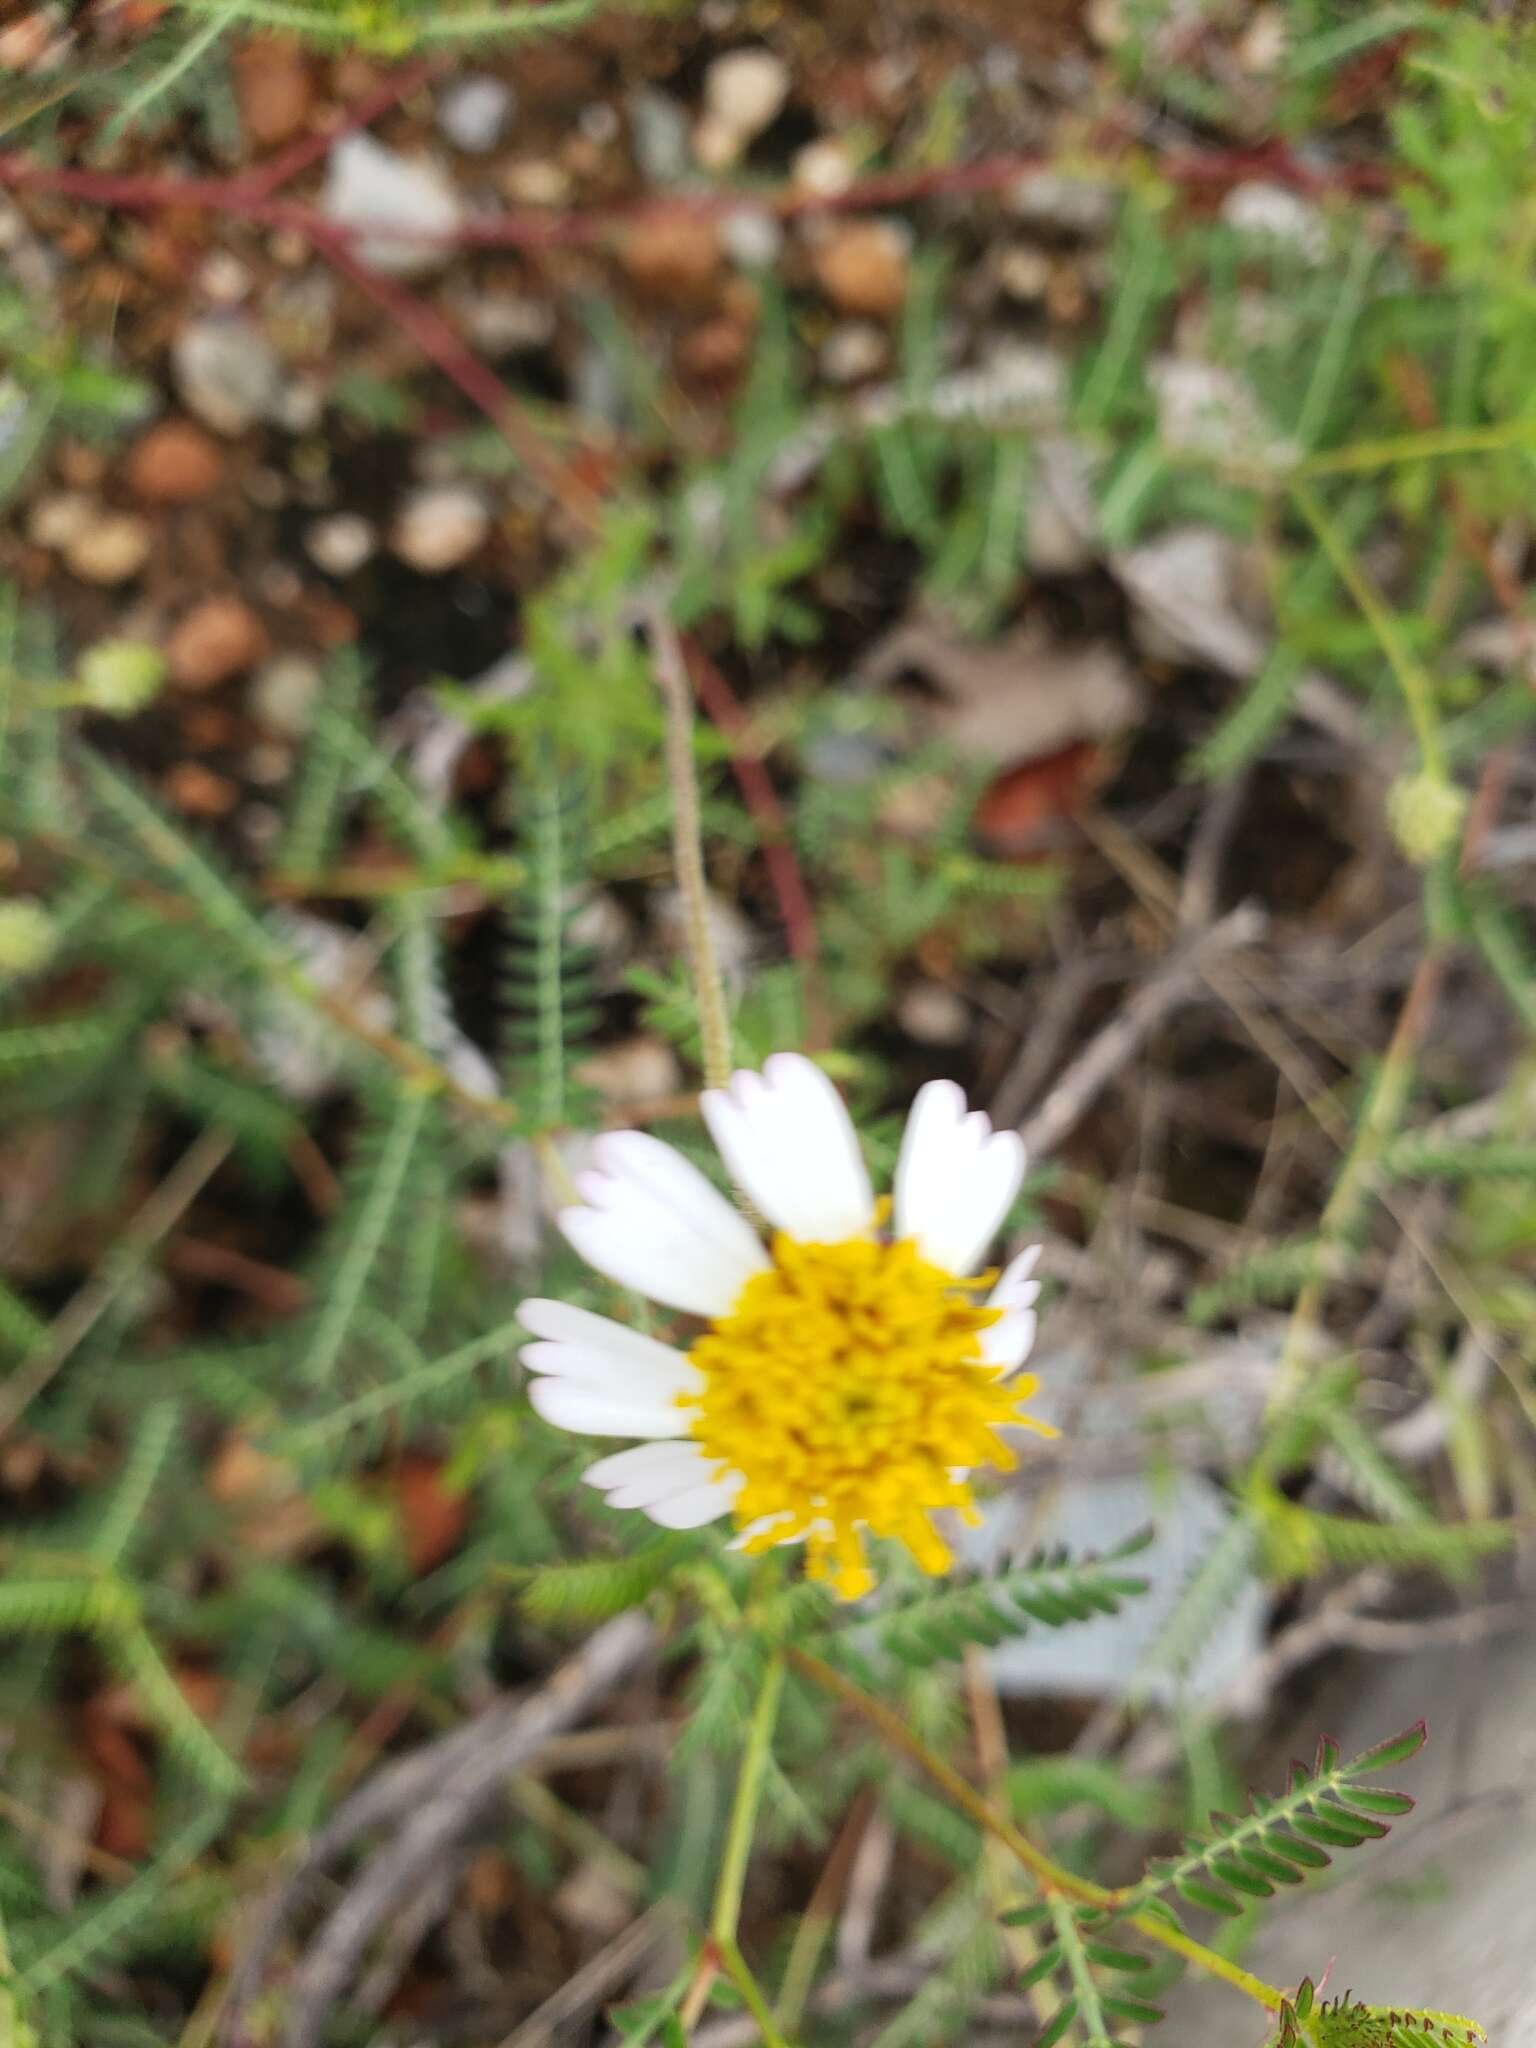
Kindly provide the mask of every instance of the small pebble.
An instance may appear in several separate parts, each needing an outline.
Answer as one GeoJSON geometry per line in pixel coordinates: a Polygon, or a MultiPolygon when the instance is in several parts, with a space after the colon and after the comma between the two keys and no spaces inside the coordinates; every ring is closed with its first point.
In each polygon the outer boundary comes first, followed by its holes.
{"type": "Polygon", "coordinates": [[[73,535],[63,548],[63,558],[70,571],[83,580],[108,587],[130,580],[143,568],[152,547],[152,532],[147,523],[136,515],[99,510],[91,521],[73,535]]]}
{"type": "Polygon", "coordinates": [[[174,806],[185,815],[200,818],[215,818],[227,815],[239,801],[240,791],[234,782],[194,761],[182,761],[169,770],[163,784],[165,794],[174,806]]]}
{"type": "Polygon", "coordinates": [[[687,115],[677,101],[658,91],[644,87],[630,95],[628,103],[632,142],[637,167],[645,184],[671,184],[680,181],[692,167],[687,115]]]}
{"type": "Polygon", "coordinates": [[[274,411],[282,394],[283,376],[280,361],[264,335],[251,321],[240,316],[216,315],[196,319],[180,330],[173,344],[172,357],[178,391],[186,407],[217,434],[237,437],[274,411]]]}
{"type": "Polygon", "coordinates": [[[295,741],[308,735],[324,682],[321,667],[301,655],[279,655],[262,665],[251,683],[248,700],[251,713],[258,724],[270,732],[295,741]]]}
{"type": "Polygon", "coordinates": [[[321,210],[333,224],[355,231],[403,226],[413,231],[409,240],[367,233],[353,245],[361,261],[390,275],[415,275],[440,267],[453,252],[448,240],[463,215],[459,195],[442,167],[426,157],[401,155],[363,132],[341,137],[330,151],[321,210]]]}
{"type": "Polygon", "coordinates": [[[30,508],[27,525],[28,538],[34,545],[53,551],[65,549],[99,518],[101,508],[92,498],[81,491],[57,492],[37,500],[30,508]]]}
{"type": "Polygon", "coordinates": [[[247,781],[263,787],[279,787],[289,780],[293,771],[293,753],[291,748],[278,742],[265,742],[249,748],[244,757],[243,766],[247,781]]]}
{"type": "Polygon", "coordinates": [[[169,418],[150,429],[134,447],[128,459],[127,478],[131,490],[141,501],[156,504],[192,503],[208,495],[220,483],[224,468],[223,454],[210,436],[193,422],[169,418]]]}
{"type": "Polygon", "coordinates": [[[741,207],[728,214],[720,224],[721,243],[730,260],[742,269],[756,271],[770,270],[778,259],[783,243],[783,230],[774,215],[755,207],[741,207]]]}
{"type": "Polygon", "coordinates": [[[1027,242],[1008,246],[999,251],[995,259],[996,274],[1001,288],[1013,299],[1025,302],[1039,301],[1047,295],[1052,279],[1052,265],[1049,256],[1039,248],[1027,242]]]}
{"type": "Polygon", "coordinates": [[[189,689],[204,689],[216,687],[260,659],[266,648],[266,634],[258,618],[242,600],[229,594],[206,598],[180,619],[167,641],[167,658],[174,681],[189,689]]]}
{"type": "Polygon", "coordinates": [[[478,493],[463,485],[430,486],[411,494],[396,519],[389,542],[395,553],[411,567],[425,574],[441,573],[465,561],[481,546],[490,529],[490,514],[478,493]]]}
{"type": "Polygon", "coordinates": [[[439,100],[438,126],[445,138],[457,149],[468,155],[485,155],[493,151],[505,135],[514,114],[514,98],[510,87],[497,77],[478,73],[450,85],[439,100]]]}
{"type": "Polygon", "coordinates": [[[493,356],[505,356],[539,349],[554,339],[558,327],[554,307],[548,302],[511,290],[495,290],[463,294],[456,302],[455,312],[473,345],[493,356]]]}
{"type": "Polygon", "coordinates": [[[299,44],[286,37],[270,35],[253,37],[238,47],[231,64],[237,106],[246,139],[258,149],[268,149],[293,138],[308,126],[314,97],[310,66],[299,44]]]}
{"type": "Polygon", "coordinates": [[[549,160],[535,159],[508,166],[501,180],[504,191],[514,203],[529,206],[561,206],[568,202],[571,195],[571,181],[567,173],[557,164],[549,160]]]}
{"type": "Polygon", "coordinates": [[[338,577],[350,576],[372,556],[377,544],[377,535],[371,523],[356,513],[340,512],[313,522],[306,531],[304,545],[311,560],[327,574],[338,577]]]}
{"type": "Polygon", "coordinates": [[[866,322],[847,322],[835,328],[822,344],[819,353],[819,367],[827,381],[840,385],[854,384],[885,369],[888,355],[887,339],[883,329],[866,322]]]}
{"type": "Polygon", "coordinates": [[[964,1043],[970,1035],[971,1019],[969,1008],[962,998],[944,984],[933,981],[922,981],[909,986],[899,998],[896,1014],[898,1024],[918,1043],[934,1046],[952,1047],[964,1043]]]}
{"type": "Polygon", "coordinates": [[[287,433],[298,436],[311,433],[319,424],[324,412],[325,393],[318,381],[312,378],[300,378],[287,385],[272,412],[272,421],[287,433]]]}
{"type": "Polygon", "coordinates": [[[1318,208],[1302,196],[1278,184],[1264,181],[1249,181],[1233,187],[1222,203],[1219,218],[1237,233],[1293,249],[1309,261],[1321,261],[1328,253],[1328,235],[1326,223],[1318,208]]]}
{"type": "Polygon", "coordinates": [[[684,213],[668,213],[638,220],[630,229],[621,248],[624,267],[637,288],[663,301],[696,301],[706,295],[720,269],[723,251],[716,223],[702,216],[684,213]]]}
{"type": "Polygon", "coordinates": [[[1044,169],[1028,172],[1010,188],[1006,201],[1015,216],[1037,224],[1085,236],[1103,233],[1113,222],[1120,198],[1112,185],[1044,169]]]}
{"type": "Polygon", "coordinates": [[[889,318],[899,311],[905,300],[908,278],[908,255],[905,241],[894,227],[876,220],[849,224],[836,230],[814,254],[816,276],[831,303],[844,313],[875,319],[889,318]]]}
{"type": "Polygon", "coordinates": [[[247,266],[230,251],[216,250],[209,253],[198,268],[195,279],[195,287],[198,293],[213,304],[224,307],[234,307],[249,297],[253,286],[253,279],[247,266]]]}
{"type": "Polygon", "coordinates": [[[783,59],[761,46],[730,51],[712,61],[705,75],[703,90],[704,118],[737,140],[737,153],[772,124],[788,98],[792,77],[783,59]]]}
{"type": "Polygon", "coordinates": [[[852,159],[843,144],[834,138],[827,137],[807,144],[794,157],[791,168],[792,181],[799,190],[829,197],[846,191],[853,182],[855,169],[852,159]]]}

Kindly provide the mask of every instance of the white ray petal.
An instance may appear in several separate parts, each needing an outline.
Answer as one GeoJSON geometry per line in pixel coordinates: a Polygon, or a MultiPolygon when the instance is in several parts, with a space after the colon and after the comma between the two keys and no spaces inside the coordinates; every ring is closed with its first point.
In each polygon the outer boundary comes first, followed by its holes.
{"type": "Polygon", "coordinates": [[[730,1311],[747,1280],[767,1266],[766,1252],[743,1216],[679,1152],[642,1132],[605,1134],[594,1148],[594,1166],[577,1180],[585,1205],[563,1211],[559,1226],[573,1246],[598,1272],[663,1304],[706,1317],[721,1317],[730,1311]]]}
{"type": "Polygon", "coordinates": [[[869,1232],[874,1220],[873,1195],[855,1131],[838,1091],[818,1066],[801,1055],[785,1053],[769,1057],[761,1074],[745,1069],[734,1074],[726,1089],[705,1091],[700,1100],[705,1121],[734,1181],[771,1224],[802,1242],[838,1242],[869,1232]]]}
{"type": "Polygon", "coordinates": [[[1025,1171],[1024,1145],[1015,1132],[995,1132],[984,1112],[967,1110],[964,1094],[952,1081],[926,1083],[914,1100],[903,1138],[894,1182],[896,1236],[915,1239],[925,1259],[960,1276],[975,1270],[1017,1193],[1025,1171]]]}
{"type": "Polygon", "coordinates": [[[744,1482],[740,1474],[730,1474],[721,1479],[690,1488],[647,1506],[643,1511],[661,1527],[679,1530],[696,1528],[730,1513],[732,1505],[744,1482]]]}
{"type": "Polygon", "coordinates": [[[605,1491],[610,1505],[620,1508],[642,1508],[710,1482],[720,1475],[717,1462],[706,1458],[697,1442],[690,1440],[647,1443],[600,1460],[583,1474],[585,1481],[605,1491]]]}
{"type": "Polygon", "coordinates": [[[518,1318],[542,1340],[522,1348],[523,1363],[534,1373],[557,1376],[624,1399],[671,1403],[684,1393],[699,1391],[704,1381],[684,1353],[608,1318],[562,1303],[535,1298],[521,1305],[518,1318]]]}
{"type": "Polygon", "coordinates": [[[1015,1369],[1024,1363],[1033,1347],[1038,1321],[1035,1306],[1042,1284],[1031,1277],[1043,1249],[1038,1244],[1017,1255],[1007,1266],[988,1298],[988,1305],[1005,1310],[1001,1320],[982,1333],[981,1344],[982,1355],[987,1364],[1015,1369]]]}
{"type": "Polygon", "coordinates": [[[616,1395],[564,1378],[544,1377],[533,1379],[528,1389],[530,1404],[546,1420],[560,1428],[583,1434],[651,1439],[680,1438],[688,1433],[689,1419],[676,1404],[616,1395]]]}

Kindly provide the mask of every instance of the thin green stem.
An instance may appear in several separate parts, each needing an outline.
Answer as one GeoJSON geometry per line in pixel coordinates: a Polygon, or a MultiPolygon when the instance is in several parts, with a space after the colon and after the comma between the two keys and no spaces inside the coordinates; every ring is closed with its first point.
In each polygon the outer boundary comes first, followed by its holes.
{"type": "Polygon", "coordinates": [[[747,1734],[711,1917],[710,1932],[717,1945],[735,1942],[747,1867],[785,1672],[783,1656],[775,1652],[766,1665],[747,1734]]]}
{"type": "Polygon", "coordinates": [[[925,1744],[890,1708],[865,1693],[827,1663],[809,1653],[792,1647],[786,1654],[795,1667],[871,1722],[891,1745],[913,1759],[968,1816],[1007,1848],[1031,1873],[1045,1898],[1063,1898],[1119,1916],[1148,1940],[1180,1955],[1206,1974],[1224,1982],[1271,2012],[1277,2011],[1285,1995],[1282,1990],[1220,1956],[1158,1912],[1124,1911],[1127,1894],[1102,1887],[1067,1870],[1034,1844],[992,1806],[963,1776],[925,1744]]]}
{"type": "Polygon", "coordinates": [[[1403,695],[1418,741],[1423,768],[1442,776],[1446,765],[1430,679],[1414,658],[1402,634],[1398,620],[1359,565],[1351,549],[1308,481],[1300,475],[1290,479],[1291,498],[1371,627],[1403,695]]]}
{"type": "Polygon", "coordinates": [[[677,634],[669,618],[658,608],[649,620],[656,678],[666,711],[666,760],[673,807],[674,866],[684,906],[688,945],[700,1025],[704,1079],[708,1088],[723,1088],[729,1080],[732,1060],[729,1013],[717,959],[702,847],[701,808],[693,750],[693,695],[677,634]]]}
{"type": "Polygon", "coordinates": [[[734,1936],[722,1936],[717,1932],[712,1938],[722,1968],[736,1988],[759,2028],[767,2048],[789,2048],[783,2036],[779,2031],[763,1990],[745,1962],[734,1936]]]}
{"type": "Polygon", "coordinates": [[[1529,443],[1536,435],[1536,423],[1530,417],[1480,426],[1444,427],[1411,434],[1355,443],[1305,459],[1292,474],[1295,479],[1347,474],[1359,474],[1404,463],[1463,455],[1495,452],[1529,443]]]}

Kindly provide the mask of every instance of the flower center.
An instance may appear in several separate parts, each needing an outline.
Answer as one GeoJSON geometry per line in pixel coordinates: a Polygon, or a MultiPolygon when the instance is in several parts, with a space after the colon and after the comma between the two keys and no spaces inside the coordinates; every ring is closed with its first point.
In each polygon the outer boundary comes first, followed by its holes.
{"type": "Polygon", "coordinates": [[[803,1537],[810,1577],[830,1581],[842,1598],[857,1598],[874,1582],[864,1557],[862,1529],[903,1542],[924,1570],[942,1573],[952,1556],[930,1517],[938,1510],[958,1509],[975,1519],[966,1472],[979,1464],[1010,1467],[1015,1461],[996,1429],[1031,1422],[1019,1405],[1037,1382],[1020,1376],[1004,1387],[1001,1369],[983,1363],[980,1338],[1002,1313],[966,1298],[981,1283],[962,1281],[922,1259],[914,1242],[857,1238],[834,1244],[799,1243],[779,1234],[773,1243],[773,1267],[748,1281],[732,1310],[693,1346],[690,1356],[706,1382],[701,1392],[680,1397],[703,1452],[745,1477],[733,1511],[751,1552],[803,1537]]]}

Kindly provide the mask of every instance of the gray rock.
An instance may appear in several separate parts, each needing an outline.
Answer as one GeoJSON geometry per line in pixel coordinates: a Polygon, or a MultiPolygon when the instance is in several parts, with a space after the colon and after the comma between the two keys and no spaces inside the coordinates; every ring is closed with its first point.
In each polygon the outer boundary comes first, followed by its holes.
{"type": "Polygon", "coordinates": [[[305,737],[313,721],[315,707],[323,687],[321,667],[301,655],[279,655],[264,664],[252,680],[248,699],[252,715],[263,728],[293,740],[305,737]]]}
{"type": "Polygon", "coordinates": [[[453,252],[447,240],[462,218],[462,202],[444,169],[427,157],[402,155],[361,133],[342,137],[330,151],[321,209],[333,224],[355,231],[392,228],[409,230],[407,237],[368,232],[356,244],[358,256],[373,268],[394,275],[420,274],[441,266],[453,252]]]}
{"type": "Polygon", "coordinates": [[[641,88],[630,95],[628,102],[633,147],[638,169],[646,183],[671,185],[686,177],[693,167],[688,115],[677,101],[655,89],[641,88]]]}
{"type": "Polygon", "coordinates": [[[253,321],[238,315],[210,315],[192,321],[179,332],[172,347],[173,369],[179,395],[188,409],[214,431],[229,437],[239,436],[277,411],[282,400],[284,380],[281,362],[270,342],[253,321]]]}
{"type": "Polygon", "coordinates": [[[455,148],[469,155],[488,155],[506,135],[516,109],[512,89],[503,81],[486,73],[465,77],[446,88],[438,107],[438,128],[455,148]]]}

